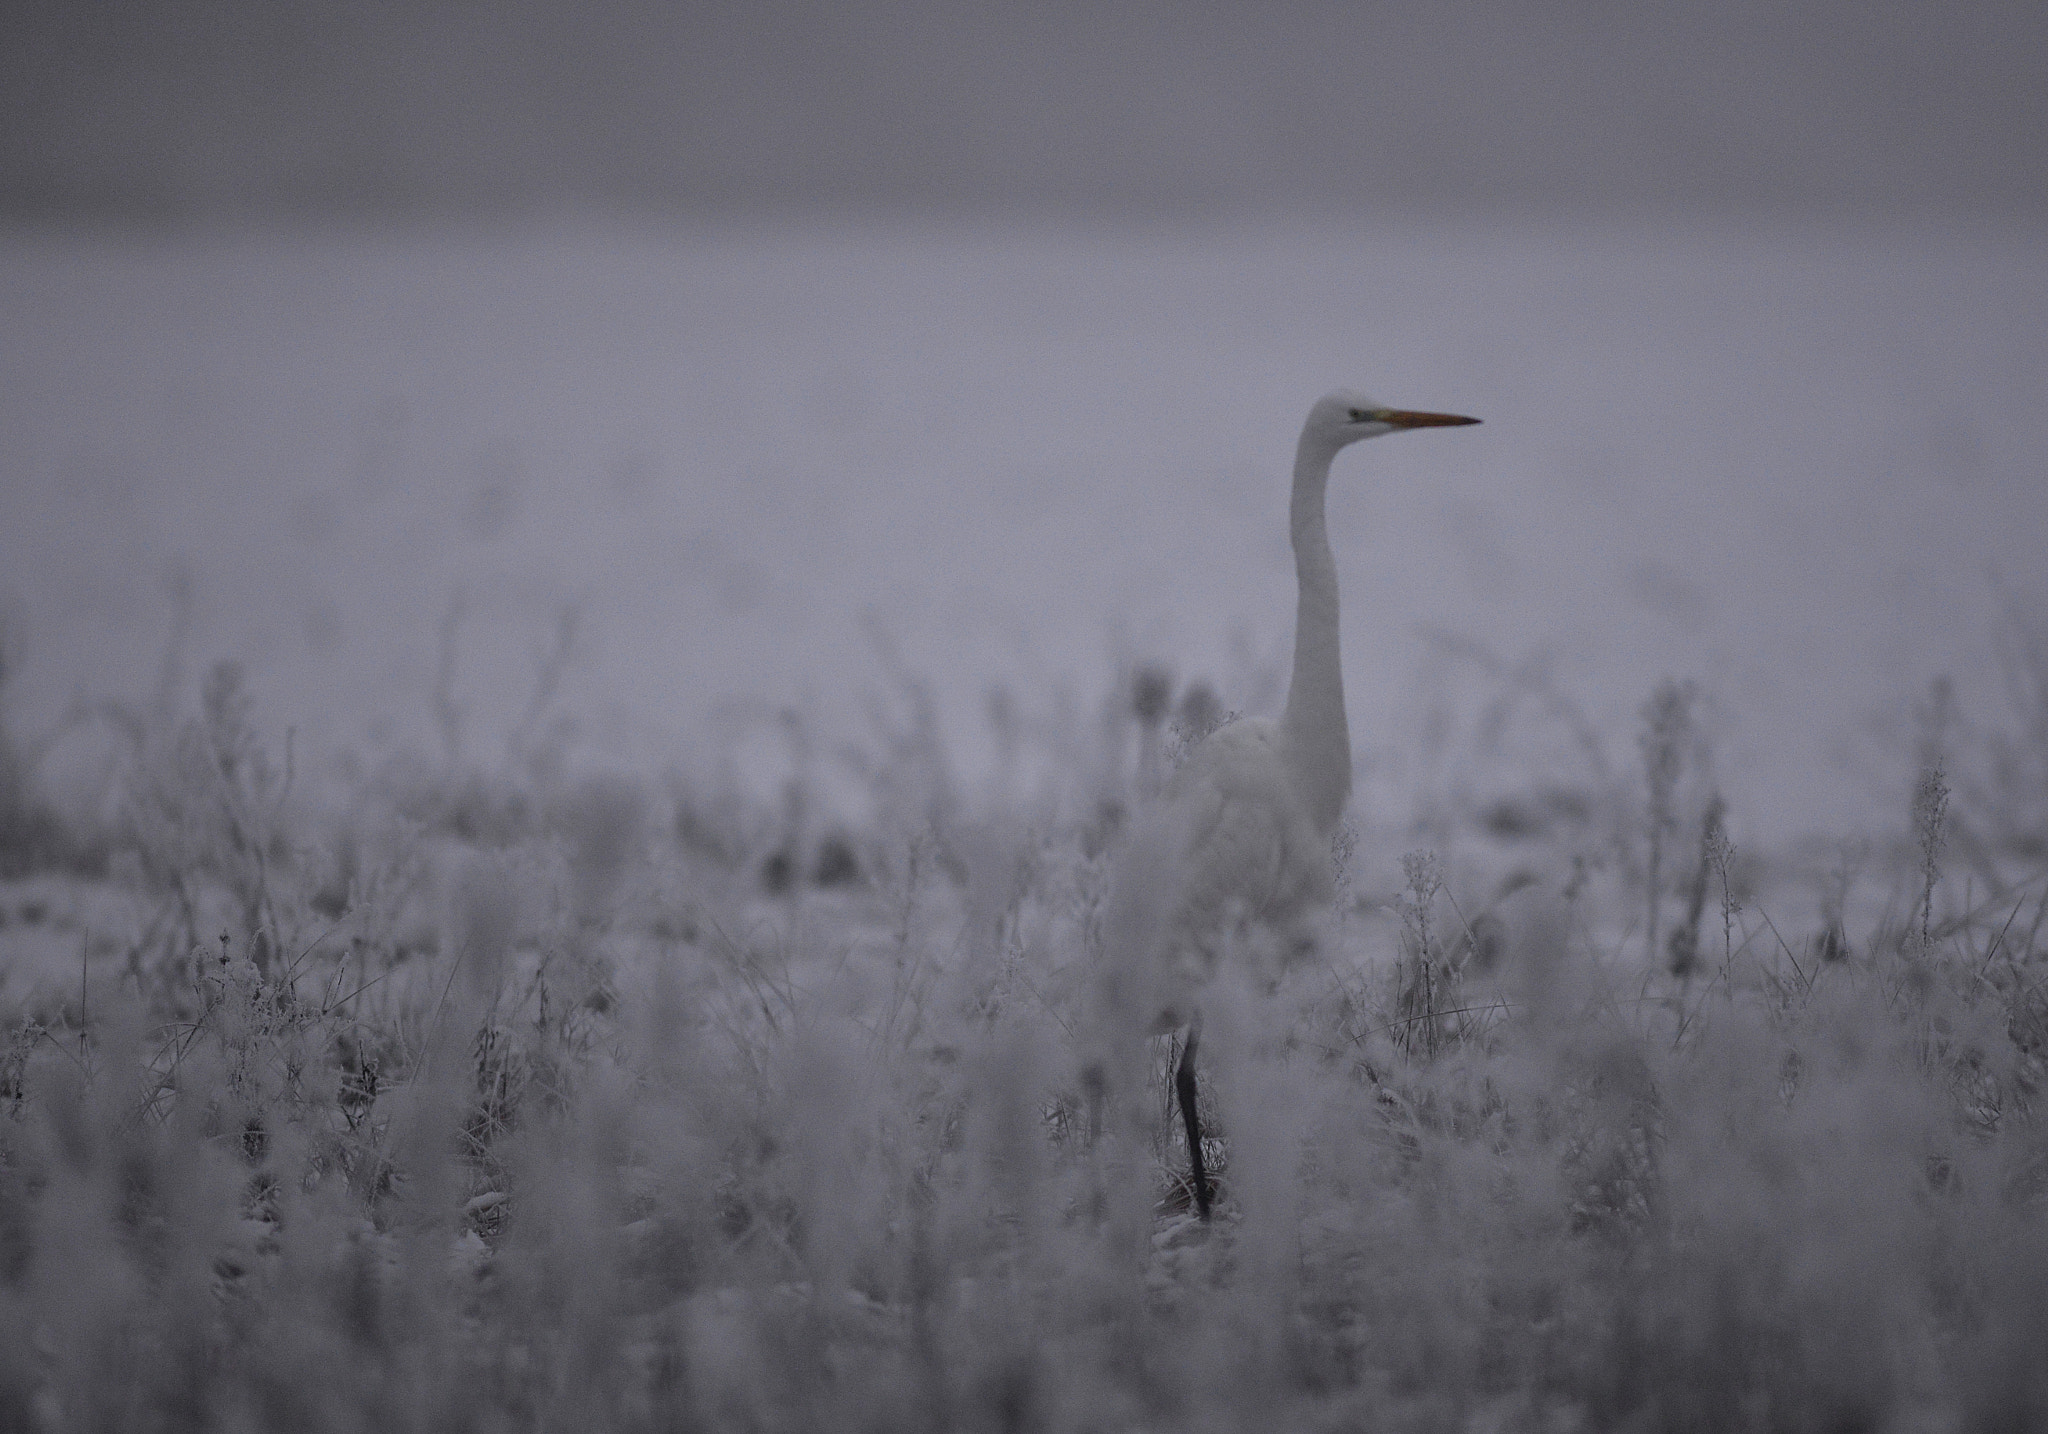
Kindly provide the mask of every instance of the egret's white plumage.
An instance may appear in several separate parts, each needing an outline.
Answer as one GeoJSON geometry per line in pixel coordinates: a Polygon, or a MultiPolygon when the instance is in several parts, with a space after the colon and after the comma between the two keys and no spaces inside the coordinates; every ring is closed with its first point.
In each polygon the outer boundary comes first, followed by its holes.
{"type": "MultiPolygon", "coordinates": [[[[1468,425],[1478,421],[1463,416],[1389,409],[1353,391],[1337,390],[1315,402],[1297,445],[1289,513],[1299,590],[1292,674],[1285,708],[1278,722],[1239,720],[1212,733],[1187,758],[1167,785],[1165,807],[1175,867],[1173,913],[1165,936],[1168,960],[1164,990],[1156,990],[1161,1018],[1176,1025],[1194,1020],[1193,989],[1212,974],[1225,930],[1237,918],[1284,924],[1331,898],[1331,841],[1351,792],[1352,764],[1341,667],[1338,583],[1326,522],[1326,490],[1334,458],[1355,442],[1410,428],[1468,425]]],[[[1195,1120],[1191,1027],[1177,1083],[1189,1136],[1197,1203],[1206,1216],[1208,1199],[1195,1120]]]]}
{"type": "Polygon", "coordinates": [[[1240,719],[1202,741],[1174,774],[1166,794],[1181,851],[1181,893],[1174,937],[1183,957],[1190,948],[1213,955],[1216,932],[1229,913],[1281,924],[1331,898],[1330,842],[1351,793],[1351,749],[1342,680],[1336,568],[1327,530],[1325,494],[1334,458],[1352,443],[1405,429],[1475,423],[1461,416],[1390,409],[1358,393],[1338,389],[1313,405],[1298,442],[1290,504],[1290,529],[1299,583],[1292,678],[1284,711],[1277,722],[1240,719]]]}
{"type": "MultiPolygon", "coordinates": [[[[1280,724],[1243,718],[1212,734],[1178,768],[1166,790],[1173,839],[1180,848],[1179,893],[1171,936],[1179,976],[1197,983],[1208,976],[1218,937],[1235,916],[1282,924],[1331,896],[1330,828],[1317,825],[1303,796],[1280,724]]],[[[1339,779],[1348,788],[1348,761],[1339,779]]]]}

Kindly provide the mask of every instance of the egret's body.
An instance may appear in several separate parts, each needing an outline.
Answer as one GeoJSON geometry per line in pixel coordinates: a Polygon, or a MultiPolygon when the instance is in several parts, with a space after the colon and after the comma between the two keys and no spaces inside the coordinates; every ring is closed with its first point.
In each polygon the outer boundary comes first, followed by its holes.
{"type": "Polygon", "coordinates": [[[1197,1206],[1206,1217],[1208,1196],[1196,1116],[1193,1059],[1198,1025],[1192,991],[1213,972],[1223,933],[1239,919],[1284,925],[1331,898],[1333,884],[1331,841],[1351,792],[1352,762],[1341,666],[1338,583],[1326,522],[1326,489],[1335,455],[1353,443],[1408,428],[1465,425],[1478,421],[1460,416],[1387,409],[1354,392],[1339,389],[1313,405],[1296,448],[1289,525],[1299,585],[1292,675],[1285,708],[1278,722],[1239,720],[1212,733],[1187,758],[1168,784],[1166,798],[1178,860],[1178,892],[1168,937],[1170,977],[1161,1005],[1163,1019],[1189,1027],[1176,1084],[1189,1137],[1197,1206]]]}
{"type": "MultiPolygon", "coordinates": [[[[1180,892],[1171,935],[1178,976],[1197,985],[1211,974],[1220,937],[1235,919],[1284,924],[1331,896],[1330,839],[1334,826],[1316,822],[1295,775],[1301,761],[1290,753],[1281,724],[1243,718],[1214,733],[1188,756],[1167,786],[1166,795],[1181,852],[1180,892]]],[[[1348,789],[1348,759],[1339,779],[1348,789]]]]}

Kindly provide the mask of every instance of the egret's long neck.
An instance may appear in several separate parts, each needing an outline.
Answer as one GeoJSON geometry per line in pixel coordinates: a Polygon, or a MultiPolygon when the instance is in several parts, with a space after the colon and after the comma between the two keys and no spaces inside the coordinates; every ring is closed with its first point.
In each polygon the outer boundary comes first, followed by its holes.
{"type": "Polygon", "coordinates": [[[1326,526],[1325,493],[1335,450],[1304,435],[1297,452],[1290,508],[1291,540],[1296,561],[1299,592],[1293,671],[1281,730],[1291,774],[1319,831],[1333,831],[1351,792],[1351,753],[1343,691],[1339,637],[1339,597],[1335,566],[1326,526]]]}

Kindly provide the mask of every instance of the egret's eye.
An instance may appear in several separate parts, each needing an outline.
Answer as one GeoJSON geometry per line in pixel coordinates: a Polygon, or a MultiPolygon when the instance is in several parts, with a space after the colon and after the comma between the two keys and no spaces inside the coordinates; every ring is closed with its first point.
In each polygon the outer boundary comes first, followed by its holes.
{"type": "Polygon", "coordinates": [[[1355,423],[1366,423],[1375,421],[1377,415],[1372,411],[1359,408],[1354,408],[1349,411],[1350,420],[1355,423]]]}

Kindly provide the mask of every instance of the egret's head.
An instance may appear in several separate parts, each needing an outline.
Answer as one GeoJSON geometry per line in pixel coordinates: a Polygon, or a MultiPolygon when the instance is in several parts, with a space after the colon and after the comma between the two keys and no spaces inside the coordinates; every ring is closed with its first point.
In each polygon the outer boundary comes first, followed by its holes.
{"type": "Polygon", "coordinates": [[[1322,397],[1312,408],[1304,429],[1304,438],[1335,451],[1354,442],[1405,429],[1476,424],[1479,420],[1458,415],[1389,408],[1355,391],[1338,389],[1322,397]]]}

